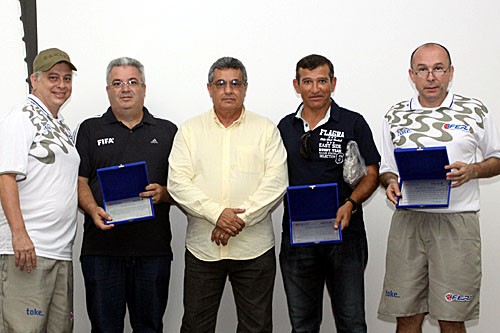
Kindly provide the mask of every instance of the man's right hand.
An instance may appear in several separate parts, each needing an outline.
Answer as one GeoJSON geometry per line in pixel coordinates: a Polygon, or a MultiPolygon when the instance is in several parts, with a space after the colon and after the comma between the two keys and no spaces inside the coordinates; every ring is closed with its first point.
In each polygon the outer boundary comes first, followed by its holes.
{"type": "Polygon", "coordinates": [[[245,212],[245,209],[237,208],[225,208],[219,217],[215,225],[220,228],[229,235],[233,237],[237,235],[245,226],[245,222],[239,217],[237,215],[245,212]]]}
{"type": "Polygon", "coordinates": [[[107,224],[103,221],[112,221],[112,218],[102,207],[96,206],[92,211],[90,215],[91,216],[96,227],[102,230],[108,230],[113,228],[115,224],[107,224]]]}
{"type": "Polygon", "coordinates": [[[398,182],[396,181],[391,181],[388,185],[386,189],[386,195],[389,200],[396,205],[398,201],[398,197],[401,197],[401,193],[398,182]]]}
{"type": "Polygon", "coordinates": [[[218,227],[214,227],[211,237],[211,241],[216,243],[218,246],[223,245],[221,246],[226,246],[228,243],[230,236],[226,233],[220,228],[218,227]]]}
{"type": "Polygon", "coordinates": [[[20,268],[21,272],[26,268],[27,273],[30,273],[32,269],[36,269],[36,254],[34,244],[25,229],[23,232],[12,234],[12,244],[14,252],[15,260],[15,266],[20,268]]]}

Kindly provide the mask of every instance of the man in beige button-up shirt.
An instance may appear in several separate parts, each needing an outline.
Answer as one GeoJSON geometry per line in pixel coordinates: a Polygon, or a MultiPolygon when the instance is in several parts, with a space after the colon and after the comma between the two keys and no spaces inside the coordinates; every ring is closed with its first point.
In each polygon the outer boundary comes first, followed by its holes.
{"type": "Polygon", "coordinates": [[[172,196],[188,215],[188,223],[186,241],[184,291],[184,313],[181,332],[201,331],[215,332],[218,308],[227,277],[231,282],[237,308],[239,330],[250,332],[272,332],[272,297],[276,268],[271,212],[279,203],[285,191],[287,184],[286,153],[276,126],[268,119],[246,110],[243,104],[247,88],[247,76],[245,67],[239,60],[225,56],[214,63],[209,72],[207,88],[213,102],[213,109],[187,121],[179,128],[169,160],[169,176],[168,187],[172,196]]]}

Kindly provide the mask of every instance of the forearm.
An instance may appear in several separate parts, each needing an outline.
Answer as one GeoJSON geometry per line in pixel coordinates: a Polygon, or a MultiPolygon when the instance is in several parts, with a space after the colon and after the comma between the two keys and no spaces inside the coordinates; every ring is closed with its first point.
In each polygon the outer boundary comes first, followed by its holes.
{"type": "Polygon", "coordinates": [[[287,154],[276,128],[270,136],[269,143],[266,152],[265,159],[266,163],[264,167],[265,171],[262,177],[259,181],[256,191],[245,200],[240,207],[246,210],[241,216],[249,226],[260,222],[273,210],[278,206],[286,190],[288,183],[287,154]]]}
{"type": "MultiPolygon", "coordinates": [[[[179,207],[181,207],[187,214],[207,220],[215,226],[220,215],[226,207],[219,204],[206,194],[195,181],[195,169],[192,154],[193,147],[196,143],[191,144],[189,133],[190,129],[183,126],[175,136],[173,146],[169,158],[169,166],[167,186],[169,194],[179,207]]],[[[210,193],[209,189],[206,193],[210,193]]]]}
{"type": "Polygon", "coordinates": [[[180,206],[187,214],[207,220],[215,226],[218,219],[225,207],[216,202],[207,196],[199,187],[195,185],[188,179],[180,175],[176,175],[174,172],[170,172],[168,184],[169,194],[174,202],[180,206]]]}
{"type": "Polygon", "coordinates": [[[379,177],[378,172],[379,168],[378,164],[376,164],[367,166],[367,173],[360,181],[350,196],[356,203],[360,204],[368,199],[373,193],[377,188],[379,184],[379,177]]]}
{"type": "Polygon", "coordinates": [[[88,214],[92,214],[93,210],[98,207],[98,205],[95,199],[88,183],[88,178],[79,176],[78,179],[78,199],[79,207],[84,210],[88,214]]]}
{"type": "Polygon", "coordinates": [[[483,161],[478,163],[471,164],[472,167],[474,171],[473,174],[473,178],[489,178],[497,175],[500,174],[500,158],[490,157],[483,161]]]}
{"type": "Polygon", "coordinates": [[[287,187],[284,187],[282,193],[275,192],[273,196],[267,197],[266,200],[261,200],[265,198],[256,197],[252,196],[249,199],[242,203],[241,207],[245,209],[245,213],[241,214],[241,217],[245,222],[247,226],[251,226],[256,224],[260,222],[281,203],[281,201],[287,187]]]}
{"type": "Polygon", "coordinates": [[[379,176],[379,180],[380,184],[386,188],[387,188],[390,183],[395,182],[397,183],[398,181],[398,176],[395,174],[391,172],[386,172],[388,173],[384,173],[379,176]]]}
{"type": "Polygon", "coordinates": [[[163,189],[161,197],[161,202],[163,202],[171,204],[175,204],[175,201],[171,196],[166,185],[161,187],[163,188],[163,189]]]}
{"type": "Polygon", "coordinates": [[[14,234],[20,232],[26,232],[24,221],[21,211],[20,206],[19,193],[15,174],[4,174],[0,176],[0,198],[2,206],[4,212],[10,227],[12,233],[14,234]]]}
{"type": "Polygon", "coordinates": [[[15,174],[5,174],[0,176],[0,198],[4,212],[11,230],[12,238],[12,248],[14,252],[15,262],[15,266],[20,268],[22,272],[25,268],[28,273],[33,269],[36,269],[37,263],[35,247],[26,229],[20,206],[19,190],[17,184],[15,174]]]}

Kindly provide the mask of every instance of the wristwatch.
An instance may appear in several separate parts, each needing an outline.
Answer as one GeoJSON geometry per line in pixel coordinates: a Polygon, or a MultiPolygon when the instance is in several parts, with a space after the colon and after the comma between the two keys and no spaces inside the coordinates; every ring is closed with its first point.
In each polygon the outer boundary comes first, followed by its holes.
{"type": "Polygon", "coordinates": [[[344,202],[344,203],[349,202],[353,205],[352,214],[356,213],[356,212],[358,208],[358,204],[355,200],[350,197],[347,197],[344,202]]]}

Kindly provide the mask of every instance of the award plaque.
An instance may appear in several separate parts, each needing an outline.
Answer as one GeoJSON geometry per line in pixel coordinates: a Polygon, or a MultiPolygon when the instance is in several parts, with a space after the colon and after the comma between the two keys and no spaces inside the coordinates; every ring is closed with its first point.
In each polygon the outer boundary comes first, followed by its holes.
{"type": "Polygon", "coordinates": [[[114,219],[111,221],[105,221],[106,224],[117,224],[137,221],[154,218],[154,210],[151,198],[141,198],[138,193],[145,192],[145,187],[149,184],[149,180],[145,161],[97,169],[97,174],[103,198],[103,204],[105,211],[114,219]]]}
{"type": "Polygon", "coordinates": [[[420,147],[422,148],[398,149],[394,150],[395,157],[398,168],[400,179],[400,186],[401,196],[398,200],[397,208],[440,208],[449,206],[449,202],[451,186],[451,182],[446,180],[446,173],[449,171],[444,168],[449,162],[446,147],[420,147]]]}
{"type": "Polygon", "coordinates": [[[288,186],[287,191],[288,208],[290,219],[290,239],[291,245],[319,244],[321,243],[342,242],[342,232],[340,226],[336,231],[333,227],[339,205],[338,200],[338,191],[336,183],[298,186],[288,186]]]}

